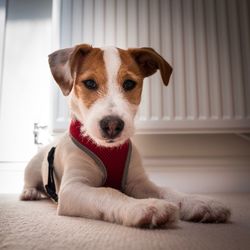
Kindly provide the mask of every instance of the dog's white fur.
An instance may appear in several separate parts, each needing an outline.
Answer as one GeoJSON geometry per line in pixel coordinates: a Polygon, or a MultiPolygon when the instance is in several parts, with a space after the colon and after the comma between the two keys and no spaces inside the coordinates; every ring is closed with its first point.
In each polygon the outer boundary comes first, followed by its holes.
{"type": "MultiPolygon", "coordinates": [[[[70,138],[68,132],[57,141],[41,150],[29,163],[25,171],[25,185],[21,197],[22,200],[39,200],[43,191],[43,186],[47,183],[48,171],[47,156],[48,152],[52,146],[56,145],[56,152],[54,161],[56,182],[57,191],[59,195],[58,208],[58,215],[78,216],[95,219],[100,219],[129,226],[143,226],[156,227],[171,224],[179,219],[206,222],[224,222],[228,220],[230,212],[225,206],[218,202],[207,198],[195,195],[188,195],[176,192],[168,188],[162,188],[158,187],[149,180],[143,169],[140,156],[137,149],[133,143],[131,158],[125,191],[125,194],[115,189],[104,187],[100,187],[103,181],[104,175],[93,159],[75,145],[70,138]]],[[[105,65],[108,78],[108,94],[99,99],[88,109],[80,99],[71,90],[70,100],[71,115],[86,125],[82,129],[84,133],[88,134],[98,144],[105,146],[109,146],[102,137],[98,124],[100,117],[104,117],[108,115],[116,115],[122,118],[125,124],[124,129],[119,137],[114,140],[113,147],[122,143],[133,134],[134,130],[133,120],[137,110],[137,105],[131,104],[124,98],[121,90],[116,83],[116,76],[122,63],[117,49],[113,47],[103,48],[105,65]]]]}

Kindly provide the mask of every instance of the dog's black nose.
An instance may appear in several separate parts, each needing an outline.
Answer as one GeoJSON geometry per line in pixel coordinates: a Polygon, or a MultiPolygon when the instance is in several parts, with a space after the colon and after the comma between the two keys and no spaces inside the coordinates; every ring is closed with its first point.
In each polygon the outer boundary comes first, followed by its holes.
{"type": "Polygon", "coordinates": [[[124,122],[119,117],[115,116],[105,116],[100,122],[100,126],[102,130],[103,136],[106,138],[113,139],[119,135],[123,129],[124,127],[124,122]]]}

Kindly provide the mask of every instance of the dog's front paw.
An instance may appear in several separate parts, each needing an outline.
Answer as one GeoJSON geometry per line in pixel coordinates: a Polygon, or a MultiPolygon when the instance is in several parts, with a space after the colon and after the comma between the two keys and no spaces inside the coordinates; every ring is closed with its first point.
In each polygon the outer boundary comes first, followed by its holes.
{"type": "Polygon", "coordinates": [[[35,188],[24,188],[20,196],[20,200],[40,200],[41,198],[41,192],[39,191],[35,188]]]}
{"type": "Polygon", "coordinates": [[[144,227],[152,228],[157,227],[162,227],[168,225],[174,224],[179,218],[179,211],[178,207],[174,204],[163,200],[155,199],[140,199],[142,200],[137,200],[131,204],[127,207],[123,217],[123,224],[127,226],[144,227]]]}
{"type": "Polygon", "coordinates": [[[221,223],[225,222],[229,220],[231,214],[230,210],[221,203],[217,201],[203,197],[199,196],[187,196],[180,204],[180,218],[183,220],[196,222],[209,223],[221,223]]]}

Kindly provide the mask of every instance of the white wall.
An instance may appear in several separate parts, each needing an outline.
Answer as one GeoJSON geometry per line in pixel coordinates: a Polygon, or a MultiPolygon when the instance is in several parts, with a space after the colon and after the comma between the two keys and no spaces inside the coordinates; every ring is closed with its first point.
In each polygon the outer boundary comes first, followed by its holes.
{"type": "Polygon", "coordinates": [[[48,54],[51,53],[51,12],[52,4],[51,0],[36,1],[28,0],[7,0],[5,8],[0,10],[6,12],[4,26],[5,31],[0,39],[3,39],[3,55],[2,60],[3,64],[0,88],[0,161],[27,161],[36,150],[33,141],[33,123],[38,122],[44,124],[48,124],[50,116],[50,104],[51,82],[50,71],[48,65],[48,54]]]}
{"type": "MultiPolygon", "coordinates": [[[[28,156],[28,148],[24,147],[23,141],[33,142],[32,126],[34,121],[38,119],[42,122],[48,119],[51,108],[49,104],[49,94],[51,89],[50,74],[47,64],[47,56],[50,52],[51,26],[51,1],[9,0],[6,27],[3,38],[5,47],[4,54],[4,64],[2,88],[0,92],[0,106],[3,111],[0,115],[1,119],[0,142],[0,192],[20,192],[23,180],[23,172],[28,156]],[[23,127],[21,134],[16,132],[19,127],[23,127]],[[10,122],[11,117],[15,117],[15,122],[10,122]],[[15,160],[24,162],[13,162],[15,160]]],[[[175,135],[160,135],[135,135],[134,140],[142,154],[146,168],[151,178],[161,185],[168,185],[183,191],[196,192],[215,192],[250,191],[250,142],[234,134],[221,134],[211,135],[205,134],[195,135],[191,134],[175,135]]],[[[129,1],[132,6],[134,1],[129,1]]],[[[0,0],[0,4],[6,1],[0,0]]],[[[241,18],[244,22],[244,14],[241,18]]],[[[86,29],[84,35],[88,34],[86,29]]],[[[90,0],[85,2],[90,4],[90,0]]],[[[144,1],[139,1],[141,5],[144,1]]],[[[166,99],[165,104],[169,103],[166,99]]],[[[79,3],[83,1],[74,1],[79,3]]],[[[100,36],[97,32],[95,35],[100,36]]],[[[247,3],[243,0],[242,3],[247,3]]]]}
{"type": "Polygon", "coordinates": [[[36,151],[37,149],[33,142],[33,123],[38,122],[45,124],[49,124],[51,105],[51,80],[50,73],[47,61],[47,56],[51,51],[51,28],[52,0],[35,1],[31,0],[0,0],[0,192],[9,193],[20,193],[23,183],[23,171],[26,163],[36,151]]]}

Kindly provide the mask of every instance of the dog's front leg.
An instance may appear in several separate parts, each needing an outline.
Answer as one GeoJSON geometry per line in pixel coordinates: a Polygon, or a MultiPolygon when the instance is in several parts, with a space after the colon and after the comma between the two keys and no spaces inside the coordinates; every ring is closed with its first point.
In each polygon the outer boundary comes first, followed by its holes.
{"type": "Polygon", "coordinates": [[[180,218],[183,220],[199,222],[226,222],[230,217],[230,210],[221,203],[213,199],[204,196],[198,195],[194,195],[186,194],[172,190],[173,189],[159,187],[150,181],[145,172],[142,166],[140,155],[134,146],[131,161],[131,163],[128,174],[128,178],[125,192],[132,197],[141,198],[147,198],[152,197],[162,199],[175,203],[180,209],[180,218]]]}
{"type": "Polygon", "coordinates": [[[99,184],[89,178],[88,173],[79,170],[77,171],[72,170],[65,172],[62,182],[59,195],[58,215],[76,216],[94,219],[101,219],[107,221],[125,225],[128,226],[143,226],[152,227],[170,224],[176,221],[178,217],[178,208],[173,204],[164,200],[148,199],[136,199],[128,196],[112,188],[98,187],[93,187],[99,184]]]}
{"type": "Polygon", "coordinates": [[[211,198],[199,195],[194,195],[177,192],[169,188],[158,187],[148,179],[145,173],[140,173],[140,178],[136,178],[135,182],[131,181],[127,184],[126,192],[133,197],[142,198],[146,198],[153,197],[166,200],[174,203],[179,207],[180,211],[180,219],[188,221],[201,222],[225,222],[229,220],[230,216],[230,210],[223,204],[211,198]]]}

